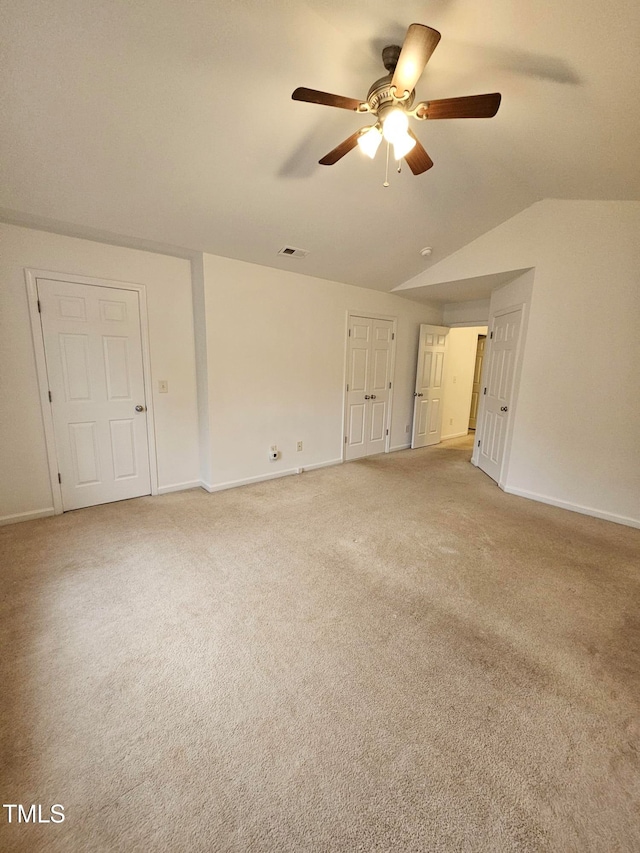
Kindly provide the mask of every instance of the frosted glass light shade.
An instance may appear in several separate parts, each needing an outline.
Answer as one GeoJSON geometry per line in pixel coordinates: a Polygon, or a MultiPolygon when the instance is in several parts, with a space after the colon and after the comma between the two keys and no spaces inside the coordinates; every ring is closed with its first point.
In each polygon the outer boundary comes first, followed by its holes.
{"type": "Polygon", "coordinates": [[[416,140],[407,133],[394,140],[393,145],[395,159],[399,161],[408,153],[412,150],[416,143],[416,140]]]}
{"type": "Polygon", "coordinates": [[[395,144],[396,140],[407,135],[408,123],[408,118],[405,112],[397,107],[389,111],[384,119],[383,130],[383,137],[390,143],[395,144]]]}
{"type": "Polygon", "coordinates": [[[357,140],[358,145],[363,152],[370,158],[373,159],[382,140],[382,135],[376,126],[372,126],[369,130],[359,136],[357,140]]]}

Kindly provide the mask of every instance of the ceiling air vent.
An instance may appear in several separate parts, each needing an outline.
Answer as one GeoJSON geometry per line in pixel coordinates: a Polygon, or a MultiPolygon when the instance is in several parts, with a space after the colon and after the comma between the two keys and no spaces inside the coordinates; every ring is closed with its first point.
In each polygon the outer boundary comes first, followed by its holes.
{"type": "Polygon", "coordinates": [[[296,258],[304,258],[309,254],[308,250],[287,246],[283,247],[277,254],[296,258]]]}

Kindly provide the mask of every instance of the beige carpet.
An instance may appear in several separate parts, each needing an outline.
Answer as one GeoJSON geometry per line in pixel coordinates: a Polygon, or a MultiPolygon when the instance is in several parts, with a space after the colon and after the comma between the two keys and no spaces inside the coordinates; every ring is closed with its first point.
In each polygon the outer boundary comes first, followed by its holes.
{"type": "Polygon", "coordinates": [[[506,495],[470,464],[467,440],[435,448],[398,453],[212,495],[198,490],[98,507],[2,529],[2,802],[65,807],[63,824],[8,824],[6,808],[0,814],[0,850],[87,853],[91,851],[258,851],[302,853],[306,851],[542,851],[610,853],[640,851],[640,532],[506,495]]]}

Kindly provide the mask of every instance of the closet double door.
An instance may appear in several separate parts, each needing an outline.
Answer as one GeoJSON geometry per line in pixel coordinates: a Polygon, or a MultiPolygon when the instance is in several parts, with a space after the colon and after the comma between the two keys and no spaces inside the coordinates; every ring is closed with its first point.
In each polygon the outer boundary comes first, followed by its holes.
{"type": "Polygon", "coordinates": [[[351,460],[386,451],[390,416],[391,379],[394,341],[393,320],[388,320],[355,316],[351,316],[349,324],[347,365],[345,436],[345,460],[351,460]]]}

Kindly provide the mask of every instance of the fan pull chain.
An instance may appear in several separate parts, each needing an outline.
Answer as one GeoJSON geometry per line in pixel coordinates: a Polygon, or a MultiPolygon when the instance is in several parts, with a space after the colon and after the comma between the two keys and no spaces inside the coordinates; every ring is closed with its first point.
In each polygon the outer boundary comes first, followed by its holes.
{"type": "Polygon", "coordinates": [[[385,180],[383,184],[384,187],[389,187],[388,175],[389,169],[389,156],[390,144],[391,143],[387,142],[386,163],[386,167],[385,180]]]}

